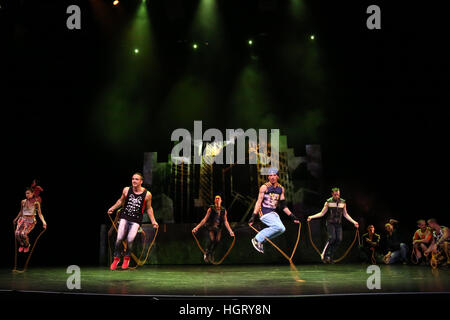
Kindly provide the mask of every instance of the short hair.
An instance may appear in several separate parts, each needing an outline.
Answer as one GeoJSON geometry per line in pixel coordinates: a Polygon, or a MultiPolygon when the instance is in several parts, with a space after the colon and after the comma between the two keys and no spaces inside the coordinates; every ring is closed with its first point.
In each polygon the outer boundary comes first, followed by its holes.
{"type": "Polygon", "coordinates": [[[214,198],[215,201],[216,198],[220,198],[222,201],[222,197],[220,195],[216,195],[214,198]]]}
{"type": "Polygon", "coordinates": [[[337,187],[333,187],[331,190],[332,194],[333,192],[337,192],[341,190],[337,187]]]}
{"type": "Polygon", "coordinates": [[[139,172],[135,172],[133,175],[133,176],[136,175],[140,176],[141,180],[144,180],[144,178],[143,174],[139,172]]]}
{"type": "Polygon", "coordinates": [[[27,187],[25,190],[25,192],[30,191],[32,193],[34,193],[34,191],[31,187],[27,187]]]}
{"type": "Polygon", "coordinates": [[[375,225],[371,224],[367,226],[367,230],[369,230],[369,228],[374,227],[374,226],[375,225]]]}
{"type": "Polygon", "coordinates": [[[427,223],[429,224],[432,223],[436,223],[437,225],[437,220],[433,218],[429,219],[428,219],[427,223]]]}
{"type": "Polygon", "coordinates": [[[425,223],[427,222],[423,219],[420,219],[416,221],[417,225],[422,224],[420,223],[425,223]]]}

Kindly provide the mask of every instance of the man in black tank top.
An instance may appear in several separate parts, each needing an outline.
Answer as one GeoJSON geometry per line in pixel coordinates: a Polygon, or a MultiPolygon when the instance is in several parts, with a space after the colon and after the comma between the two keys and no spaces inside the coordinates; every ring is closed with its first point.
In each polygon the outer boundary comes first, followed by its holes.
{"type": "Polygon", "coordinates": [[[116,269],[123,251],[122,247],[122,243],[126,236],[127,239],[127,247],[124,256],[124,260],[122,264],[122,269],[127,269],[129,265],[130,255],[134,240],[142,222],[143,214],[145,209],[154,228],[158,227],[151,204],[152,197],[151,193],[142,187],[143,177],[141,173],[135,173],[132,177],[132,186],[124,188],[120,199],[108,210],[108,214],[111,214],[120,207],[124,207],[123,208],[119,215],[119,224],[117,238],[115,244],[114,260],[110,267],[111,271],[116,269]]]}
{"type": "Polygon", "coordinates": [[[221,234],[223,225],[225,225],[231,237],[234,237],[234,233],[231,228],[228,222],[227,217],[227,212],[225,208],[221,206],[222,200],[220,196],[215,196],[215,203],[209,207],[205,216],[202,221],[191,231],[195,233],[205,224],[209,232],[210,241],[207,249],[204,255],[204,262],[213,262],[214,251],[221,239],[221,234]]]}
{"type": "Polygon", "coordinates": [[[322,210],[318,213],[307,218],[308,223],[313,219],[323,217],[328,211],[327,221],[326,221],[328,237],[328,241],[321,255],[321,258],[324,263],[333,263],[333,257],[336,249],[342,240],[342,217],[345,217],[349,221],[354,224],[355,228],[359,228],[359,224],[348,214],[346,204],[344,199],[340,198],[340,188],[332,188],[332,197],[326,201],[322,210]]]}

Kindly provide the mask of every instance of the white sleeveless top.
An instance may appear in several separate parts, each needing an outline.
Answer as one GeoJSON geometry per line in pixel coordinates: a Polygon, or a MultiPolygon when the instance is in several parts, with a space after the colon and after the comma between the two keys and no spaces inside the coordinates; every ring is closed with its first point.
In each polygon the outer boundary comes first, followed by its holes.
{"type": "Polygon", "coordinates": [[[27,204],[25,200],[25,202],[23,206],[23,211],[22,209],[23,216],[34,217],[35,215],[35,207],[34,202],[32,206],[32,207],[29,208],[25,205],[27,204]]]}

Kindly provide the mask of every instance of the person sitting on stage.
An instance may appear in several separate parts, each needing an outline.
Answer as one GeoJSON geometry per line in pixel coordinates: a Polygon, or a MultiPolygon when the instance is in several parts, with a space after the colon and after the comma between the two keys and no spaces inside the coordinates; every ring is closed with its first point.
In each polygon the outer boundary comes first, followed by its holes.
{"type": "Polygon", "coordinates": [[[444,226],[440,226],[435,219],[429,219],[427,222],[429,226],[432,230],[433,238],[431,244],[428,249],[424,253],[424,255],[427,256],[431,253],[439,255],[443,253],[447,259],[446,266],[450,265],[450,251],[449,253],[450,247],[450,229],[444,226]]]}
{"type": "Polygon", "coordinates": [[[284,189],[278,182],[279,177],[277,168],[270,168],[268,171],[269,175],[268,176],[269,181],[260,187],[259,191],[259,195],[255,205],[252,217],[248,222],[251,227],[259,215],[260,219],[267,227],[261,230],[255,237],[251,239],[251,243],[258,252],[264,253],[263,243],[268,239],[272,239],[284,233],[285,227],[280,219],[279,215],[275,211],[279,202],[281,208],[294,223],[299,223],[299,219],[290,211],[286,204],[284,189]]]}
{"type": "Polygon", "coordinates": [[[21,208],[17,216],[12,222],[17,225],[15,233],[15,236],[20,245],[17,251],[26,253],[29,252],[30,244],[28,235],[34,228],[36,224],[35,216],[37,212],[40,219],[43,225],[44,230],[48,225],[45,220],[41,211],[40,203],[34,196],[33,190],[31,188],[27,188],[25,193],[26,199],[21,201],[21,208]]]}
{"type": "Polygon", "coordinates": [[[392,223],[385,223],[385,230],[386,232],[383,241],[384,250],[385,254],[383,260],[385,264],[392,264],[401,260],[403,264],[407,264],[407,247],[405,243],[401,242],[400,238],[396,229],[395,231],[392,223]]]}
{"type": "Polygon", "coordinates": [[[117,238],[115,244],[114,260],[110,267],[111,270],[115,270],[120,260],[122,252],[122,243],[126,236],[127,240],[127,244],[122,265],[122,269],[127,269],[129,265],[131,252],[134,240],[142,222],[144,209],[145,210],[154,228],[158,228],[158,224],[155,219],[153,209],[151,203],[152,199],[152,195],[149,191],[142,187],[143,179],[143,175],[140,173],[135,173],[132,177],[132,187],[125,187],[119,200],[108,210],[108,214],[112,214],[117,209],[123,205],[123,209],[120,211],[119,218],[119,224],[117,238]]]}
{"type": "Polygon", "coordinates": [[[204,261],[212,263],[214,260],[214,251],[221,239],[221,236],[223,225],[226,227],[231,237],[234,237],[234,233],[229,224],[227,218],[227,212],[225,208],[221,206],[222,200],[218,194],[216,197],[215,195],[214,205],[211,205],[208,209],[205,216],[202,220],[191,232],[196,233],[204,224],[207,227],[209,234],[210,241],[207,249],[204,254],[204,261]]]}
{"type": "Polygon", "coordinates": [[[413,240],[413,247],[414,253],[417,259],[417,263],[426,264],[426,261],[421,261],[423,257],[422,254],[427,250],[431,243],[432,239],[432,233],[431,228],[427,227],[426,221],[422,219],[417,221],[417,225],[419,229],[414,233],[413,240]]]}
{"type": "Polygon", "coordinates": [[[321,255],[321,258],[324,263],[334,263],[333,259],[335,251],[342,240],[342,217],[345,217],[349,221],[354,224],[355,228],[359,228],[359,224],[348,214],[345,200],[340,197],[340,188],[332,188],[331,198],[327,199],[322,210],[318,213],[307,218],[308,222],[314,219],[322,217],[329,211],[326,224],[328,235],[328,241],[321,255]]]}
{"type": "Polygon", "coordinates": [[[366,228],[368,232],[362,235],[362,243],[360,247],[360,255],[361,259],[365,262],[372,263],[376,263],[377,257],[377,251],[379,250],[380,240],[380,235],[375,233],[375,229],[374,225],[370,225],[366,228]]]}

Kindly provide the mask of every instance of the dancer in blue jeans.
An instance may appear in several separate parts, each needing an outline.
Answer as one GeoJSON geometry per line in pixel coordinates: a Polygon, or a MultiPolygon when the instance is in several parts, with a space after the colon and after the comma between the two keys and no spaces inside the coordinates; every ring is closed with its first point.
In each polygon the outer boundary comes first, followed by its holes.
{"type": "Polygon", "coordinates": [[[251,241],[255,249],[263,254],[264,252],[263,244],[267,238],[272,239],[284,233],[285,227],[281,221],[279,216],[275,211],[279,203],[281,208],[290,218],[294,223],[299,223],[299,221],[286,205],[284,189],[278,182],[279,177],[277,168],[270,168],[268,177],[269,181],[260,187],[259,194],[252,217],[249,221],[249,225],[253,225],[257,217],[260,216],[260,219],[267,227],[261,230],[251,241]]]}
{"type": "Polygon", "coordinates": [[[397,232],[394,228],[393,223],[385,223],[385,230],[386,232],[383,241],[383,245],[385,249],[386,253],[383,259],[385,264],[392,264],[400,261],[404,264],[407,264],[408,261],[407,256],[408,249],[405,243],[401,242],[400,238],[397,232]]]}

